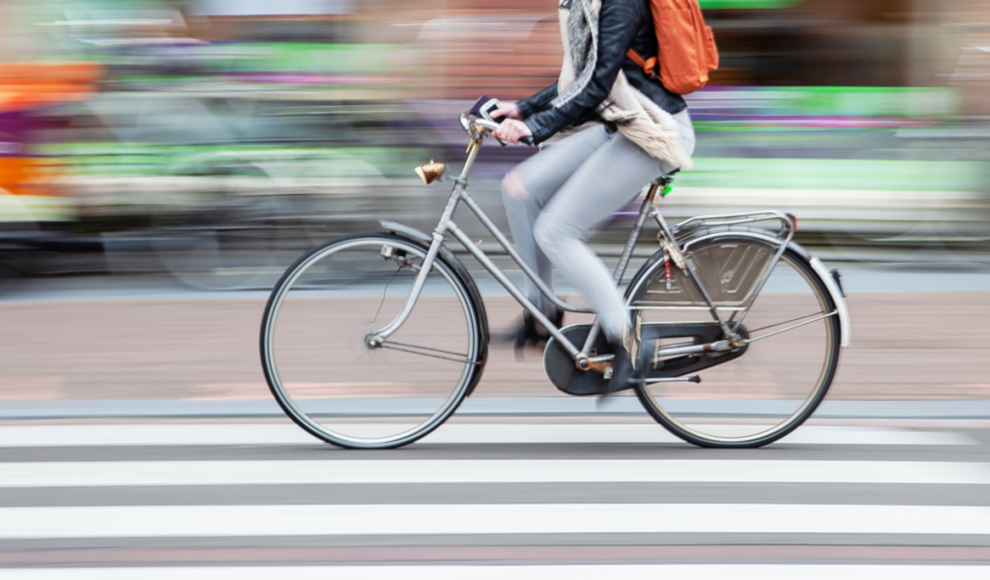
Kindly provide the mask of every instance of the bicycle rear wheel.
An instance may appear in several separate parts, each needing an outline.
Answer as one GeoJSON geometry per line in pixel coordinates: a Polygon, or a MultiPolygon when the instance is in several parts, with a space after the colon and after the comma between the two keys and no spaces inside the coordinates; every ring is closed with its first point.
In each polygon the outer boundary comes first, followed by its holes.
{"type": "Polygon", "coordinates": [[[429,249],[417,242],[387,233],[365,233],[339,237],[307,253],[286,271],[274,288],[265,310],[261,331],[261,357],[269,389],[288,416],[302,428],[326,442],[350,448],[389,448],[408,444],[428,434],[451,415],[480,377],[487,347],[483,331],[483,309],[457,270],[440,255],[436,258],[421,295],[406,322],[380,346],[368,347],[365,337],[391,323],[401,310],[429,249]]]}
{"type": "MultiPolygon", "coordinates": [[[[702,282],[724,317],[737,322],[743,314],[742,310],[752,299],[752,304],[742,319],[741,329],[751,342],[738,358],[713,353],[666,357],[647,368],[647,376],[678,376],[677,368],[717,361],[720,355],[726,361],[697,371],[682,372],[680,376],[697,374],[702,382],[663,382],[637,386],[637,396],[650,414],[672,433],[693,444],[706,447],[760,447],[786,436],[810,416],[825,397],[837,367],[840,341],[839,321],[826,286],[804,258],[788,248],[773,268],[766,284],[756,297],[758,282],[776,253],[776,246],[754,237],[736,236],[729,233],[687,244],[686,255],[695,263],[702,282]]],[[[628,293],[630,309],[641,314],[643,323],[711,322],[712,317],[700,303],[691,283],[672,265],[673,282],[668,290],[662,259],[647,264],[631,285],[628,293]]],[[[662,344],[684,343],[686,338],[671,337],[656,341],[662,344]]]]}

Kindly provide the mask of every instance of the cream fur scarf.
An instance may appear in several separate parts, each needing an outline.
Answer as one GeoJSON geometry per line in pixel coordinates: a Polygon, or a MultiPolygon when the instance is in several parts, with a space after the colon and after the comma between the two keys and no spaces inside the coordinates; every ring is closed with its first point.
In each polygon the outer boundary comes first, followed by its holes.
{"type": "MultiPolygon", "coordinates": [[[[597,107],[596,112],[604,121],[615,123],[622,134],[653,157],[685,170],[693,168],[693,162],[682,146],[679,127],[672,116],[631,85],[621,70],[607,98],[597,107]]],[[[602,0],[560,0],[559,14],[564,57],[558,84],[558,95],[551,104],[559,108],[570,101],[583,91],[593,76],[597,59],[598,16],[602,0]]]]}

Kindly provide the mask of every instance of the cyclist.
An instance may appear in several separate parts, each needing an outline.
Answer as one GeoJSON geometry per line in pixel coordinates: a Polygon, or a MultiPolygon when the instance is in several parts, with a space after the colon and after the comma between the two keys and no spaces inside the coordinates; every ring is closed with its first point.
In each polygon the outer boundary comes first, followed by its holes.
{"type": "MultiPolygon", "coordinates": [[[[513,144],[526,137],[539,144],[562,130],[589,123],[593,123],[543,150],[511,170],[502,181],[503,198],[515,244],[527,264],[552,288],[551,263],[592,303],[615,355],[613,374],[602,395],[626,388],[638,373],[632,362],[638,344],[625,303],[602,260],[582,241],[598,230],[614,212],[628,204],[648,182],[677,168],[690,169],[695,137],[685,101],[648,75],[625,54],[631,47],[646,59],[657,55],[658,49],[649,0],[560,0],[559,13],[565,55],[559,81],[526,99],[504,105],[491,116],[504,119],[494,135],[513,144]]],[[[521,325],[514,335],[517,347],[546,340],[546,331],[525,311],[521,325]]],[[[527,279],[528,298],[559,326],[564,315],[527,279]]]]}

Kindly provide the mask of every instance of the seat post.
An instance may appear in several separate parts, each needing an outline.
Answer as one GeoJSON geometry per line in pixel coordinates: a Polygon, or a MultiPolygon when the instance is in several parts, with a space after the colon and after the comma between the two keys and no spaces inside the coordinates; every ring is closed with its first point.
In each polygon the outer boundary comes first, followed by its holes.
{"type": "Polygon", "coordinates": [[[645,198],[645,203],[644,208],[653,205],[657,192],[661,186],[660,181],[661,178],[651,182],[645,198]]]}

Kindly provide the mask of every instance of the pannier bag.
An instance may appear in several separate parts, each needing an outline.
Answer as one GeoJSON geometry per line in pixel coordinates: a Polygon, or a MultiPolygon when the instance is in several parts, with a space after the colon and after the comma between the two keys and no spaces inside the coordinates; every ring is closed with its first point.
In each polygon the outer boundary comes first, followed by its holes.
{"type": "Polygon", "coordinates": [[[691,93],[703,87],[709,81],[709,72],[717,70],[719,58],[711,27],[706,26],[697,0],[651,0],[652,13],[658,41],[659,56],[645,59],[631,48],[626,55],[643,69],[646,74],[659,81],[671,92],[682,95],[691,93]]]}

